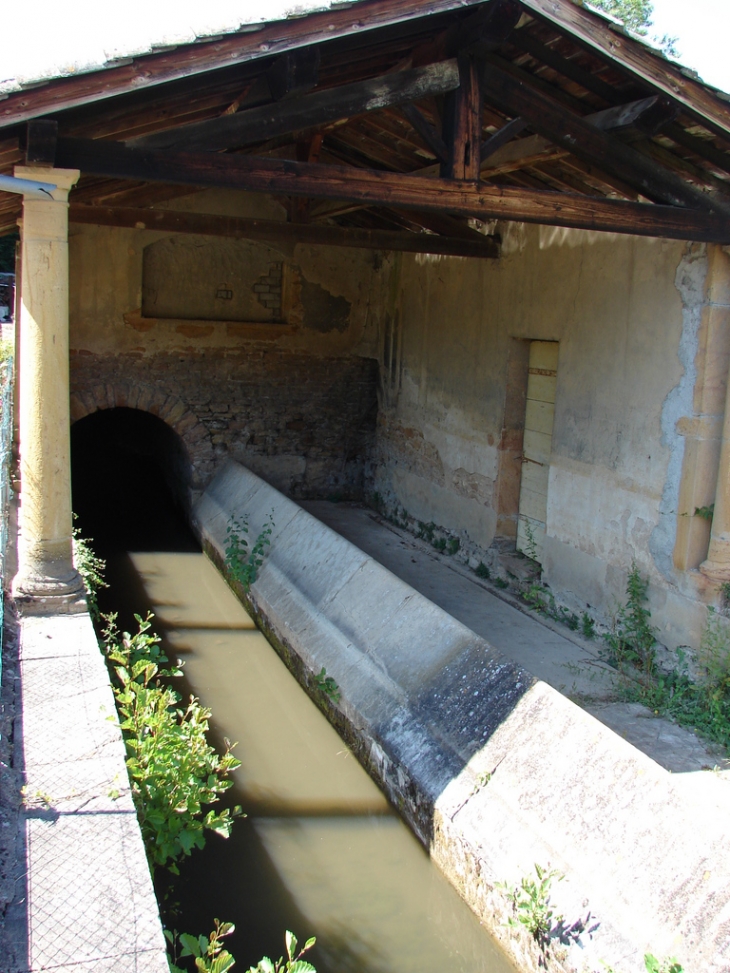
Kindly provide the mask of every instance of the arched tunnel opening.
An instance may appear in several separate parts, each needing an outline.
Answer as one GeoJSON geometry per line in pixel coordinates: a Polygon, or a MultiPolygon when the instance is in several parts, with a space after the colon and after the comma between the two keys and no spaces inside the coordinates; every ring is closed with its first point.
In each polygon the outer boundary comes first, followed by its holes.
{"type": "Polygon", "coordinates": [[[188,525],[188,501],[191,467],[184,445],[177,433],[158,417],[140,410],[119,407],[95,412],[75,422],[71,429],[72,499],[77,526],[83,537],[91,540],[93,549],[106,563],[106,577],[110,587],[98,593],[101,611],[118,611],[123,624],[133,624],[132,602],[139,604],[127,556],[128,551],[198,551],[199,547],[188,525]]]}

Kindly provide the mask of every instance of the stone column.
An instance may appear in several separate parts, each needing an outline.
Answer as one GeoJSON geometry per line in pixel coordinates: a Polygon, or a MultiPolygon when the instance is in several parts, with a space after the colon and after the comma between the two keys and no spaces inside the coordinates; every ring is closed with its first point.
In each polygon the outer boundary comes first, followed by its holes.
{"type": "MultiPolygon", "coordinates": [[[[700,571],[712,581],[722,582],[730,580],[730,375],[727,382],[719,465],[716,483],[710,541],[707,559],[700,566],[700,571]]],[[[716,314],[722,316],[724,323],[730,322],[730,260],[719,246],[710,250],[712,276],[709,291],[709,302],[716,314]]]]}
{"type": "Polygon", "coordinates": [[[68,312],[69,300],[68,244],[68,193],[79,177],[79,170],[16,167],[15,176],[58,185],[50,199],[24,197],[21,232],[22,250],[20,293],[20,346],[19,399],[21,495],[19,551],[19,570],[14,582],[14,594],[22,609],[31,612],[84,610],[83,584],[73,564],[70,470],[69,369],[68,312]]]}

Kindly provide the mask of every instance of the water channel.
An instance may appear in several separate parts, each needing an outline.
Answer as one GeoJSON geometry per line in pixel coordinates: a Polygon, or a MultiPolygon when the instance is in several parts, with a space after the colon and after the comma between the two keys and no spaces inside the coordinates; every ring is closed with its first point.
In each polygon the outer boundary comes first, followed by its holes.
{"type": "Polygon", "coordinates": [[[309,957],[320,973],[512,973],[515,969],[442,875],[322,714],[295,681],[196,542],[174,505],[163,476],[126,425],[125,409],[91,416],[74,427],[74,503],[83,532],[107,561],[108,590],[100,594],[102,611],[118,610],[121,626],[129,629],[135,613],[155,612],[154,625],[170,658],[184,660],[184,685],[175,686],[185,697],[192,691],[213,711],[213,741],[237,740],[236,754],[241,763],[225,802],[242,805],[248,817],[237,822],[228,841],[211,834],[205,847],[183,863],[180,878],[157,883],[179,910],[165,917],[167,925],[196,934],[209,931],[215,916],[237,925],[228,945],[242,971],[265,955],[282,955],[284,929],[291,929],[302,940],[314,934],[318,942],[309,957]]]}

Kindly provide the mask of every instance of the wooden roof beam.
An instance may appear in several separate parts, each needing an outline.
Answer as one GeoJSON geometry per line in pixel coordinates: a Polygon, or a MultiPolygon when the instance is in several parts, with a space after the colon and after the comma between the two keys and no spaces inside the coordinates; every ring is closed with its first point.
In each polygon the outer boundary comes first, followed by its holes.
{"type": "Polygon", "coordinates": [[[417,100],[432,95],[444,94],[459,87],[458,61],[452,59],[422,67],[306,94],[259,107],[168,130],[150,136],[129,140],[127,144],[135,148],[156,149],[183,148],[187,151],[212,151],[254,144],[284,134],[316,127],[372,111],[417,100]]]}
{"type": "Polygon", "coordinates": [[[176,233],[184,233],[260,241],[266,243],[321,245],[438,254],[493,259],[499,256],[499,242],[497,238],[475,233],[468,239],[457,237],[451,238],[430,233],[416,233],[335,227],[319,224],[305,224],[226,217],[222,216],[140,208],[108,207],[72,204],[69,209],[69,221],[76,223],[133,228],[176,233]]]}
{"type": "Polygon", "coordinates": [[[443,213],[486,221],[502,219],[680,239],[730,243],[730,220],[712,213],[690,209],[507,188],[468,181],[463,182],[413,175],[265,158],[246,155],[156,153],[130,149],[122,144],[96,140],[59,139],[56,164],[96,175],[204,187],[219,187],[257,192],[307,196],[443,213]]]}

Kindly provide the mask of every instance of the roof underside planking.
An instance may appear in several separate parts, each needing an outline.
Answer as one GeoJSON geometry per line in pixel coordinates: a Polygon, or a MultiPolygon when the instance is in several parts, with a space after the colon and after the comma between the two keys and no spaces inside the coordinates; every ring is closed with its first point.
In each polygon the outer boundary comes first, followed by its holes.
{"type": "MultiPolygon", "coordinates": [[[[499,253],[494,221],[508,220],[730,244],[730,106],[724,97],[605,18],[565,0],[362,0],[354,3],[138,57],[88,73],[55,79],[10,93],[0,103],[0,172],[11,174],[15,164],[50,164],[82,170],[82,177],[70,196],[72,221],[117,226],[146,226],[164,231],[492,257],[499,253]],[[212,186],[271,193],[283,203],[289,217],[285,224],[170,212],[171,200],[212,186]]],[[[11,231],[20,215],[20,197],[0,192],[0,233],[11,231]]]]}

